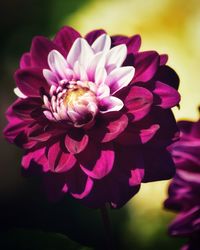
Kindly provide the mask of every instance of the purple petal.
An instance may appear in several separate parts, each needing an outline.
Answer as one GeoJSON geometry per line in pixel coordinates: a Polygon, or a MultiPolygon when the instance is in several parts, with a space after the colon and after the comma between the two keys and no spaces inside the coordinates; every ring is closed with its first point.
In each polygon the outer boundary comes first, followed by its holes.
{"type": "Polygon", "coordinates": [[[168,55],[167,54],[164,54],[160,55],[160,65],[165,65],[167,63],[168,59],[168,55]]]}
{"type": "Polygon", "coordinates": [[[61,28],[53,40],[53,42],[59,46],[59,47],[63,48],[66,53],[63,55],[66,56],[70,50],[72,45],[77,38],[82,36],[74,29],[70,27],[66,26],[62,28],[61,28]]]}
{"type": "Polygon", "coordinates": [[[20,67],[21,69],[33,66],[31,64],[31,58],[30,53],[24,53],[21,58],[20,61],[20,67]]]}
{"type": "Polygon", "coordinates": [[[176,89],[178,89],[179,85],[179,78],[175,71],[171,68],[168,66],[164,65],[159,67],[157,72],[154,78],[156,80],[166,84],[176,89]]]}
{"type": "Polygon", "coordinates": [[[43,171],[46,172],[49,170],[48,160],[47,159],[45,155],[45,148],[40,148],[42,149],[38,149],[32,152],[28,152],[23,156],[22,161],[21,163],[24,168],[27,169],[30,167],[33,162],[31,161],[33,161],[42,167],[43,171]]]}
{"type": "Polygon", "coordinates": [[[95,179],[101,179],[105,176],[109,174],[112,169],[114,162],[114,152],[111,144],[105,144],[101,146],[101,148],[91,143],[86,147],[87,148],[83,151],[77,156],[79,160],[81,169],[89,176],[95,179]]]}
{"type": "Polygon", "coordinates": [[[17,85],[18,87],[24,95],[32,97],[36,97],[40,96],[40,94],[41,88],[45,89],[47,92],[49,88],[47,83],[46,82],[44,76],[43,78],[42,70],[34,68],[30,68],[28,69],[21,69],[17,70],[14,77],[17,85]]]}
{"type": "Polygon", "coordinates": [[[157,147],[153,147],[153,148],[146,146],[148,147],[144,147],[143,151],[143,155],[145,163],[145,175],[143,181],[144,182],[148,182],[160,180],[164,180],[169,179],[173,177],[175,173],[174,162],[173,164],[172,158],[169,152],[163,148],[157,147]]]}
{"type": "Polygon", "coordinates": [[[136,70],[133,82],[146,82],[152,79],[156,72],[158,68],[159,64],[159,56],[157,52],[152,51],[148,51],[146,52],[142,52],[138,53],[135,57],[135,61],[134,66],[136,70]]]}
{"type": "Polygon", "coordinates": [[[125,129],[128,124],[128,119],[126,115],[122,115],[120,118],[114,121],[112,121],[108,124],[107,128],[108,130],[102,140],[102,142],[108,142],[114,139],[125,130],[125,129]]]}
{"type": "Polygon", "coordinates": [[[128,94],[125,98],[124,104],[128,110],[128,113],[133,114],[132,121],[137,121],[141,119],[148,114],[152,105],[153,101],[153,96],[151,93],[151,92],[144,88],[135,86],[131,88],[128,94]]]}
{"type": "Polygon", "coordinates": [[[66,178],[66,185],[69,193],[74,197],[78,199],[82,199],[89,195],[93,187],[93,180],[89,177],[81,170],[79,166],[75,166],[72,170],[67,173],[66,178]]]}
{"type": "Polygon", "coordinates": [[[49,68],[47,60],[48,55],[50,51],[55,50],[59,51],[60,53],[64,55],[65,54],[62,48],[61,48],[55,44],[51,41],[44,37],[40,36],[38,36],[33,39],[30,52],[31,56],[31,60],[33,68],[34,67],[38,67],[43,69],[46,68],[48,69],[49,68]]]}
{"type": "Polygon", "coordinates": [[[154,95],[155,93],[159,98],[158,104],[156,105],[160,106],[165,109],[171,108],[177,105],[180,101],[180,94],[174,88],[170,87],[170,86],[158,81],[156,81],[155,85],[155,89],[153,91],[154,95]]]}
{"type": "Polygon", "coordinates": [[[91,46],[92,44],[97,38],[103,34],[107,34],[106,33],[103,29],[98,29],[100,30],[95,30],[88,33],[85,37],[85,38],[88,42],[91,46]]]}
{"type": "Polygon", "coordinates": [[[49,147],[48,152],[48,157],[49,166],[52,172],[55,172],[60,173],[68,171],[75,165],[76,161],[75,157],[71,154],[63,151],[61,147],[60,146],[60,142],[57,142],[55,143],[49,147]]]}
{"type": "Polygon", "coordinates": [[[84,150],[88,143],[88,136],[86,135],[81,136],[83,137],[76,138],[76,139],[71,137],[68,135],[66,135],[65,140],[65,145],[68,151],[73,154],[77,154],[84,150]]]}
{"type": "Polygon", "coordinates": [[[128,49],[128,54],[132,53],[134,54],[138,52],[140,48],[141,44],[141,39],[140,35],[135,35],[131,37],[127,40],[126,45],[128,49]]]}

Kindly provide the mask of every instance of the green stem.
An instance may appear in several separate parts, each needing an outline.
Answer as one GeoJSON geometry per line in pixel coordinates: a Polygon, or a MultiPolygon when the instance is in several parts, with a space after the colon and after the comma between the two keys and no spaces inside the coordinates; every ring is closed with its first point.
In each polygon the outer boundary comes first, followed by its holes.
{"type": "Polygon", "coordinates": [[[105,232],[106,245],[106,249],[109,250],[114,250],[113,244],[113,240],[111,226],[109,215],[106,205],[106,203],[104,206],[100,208],[102,220],[105,232]]]}

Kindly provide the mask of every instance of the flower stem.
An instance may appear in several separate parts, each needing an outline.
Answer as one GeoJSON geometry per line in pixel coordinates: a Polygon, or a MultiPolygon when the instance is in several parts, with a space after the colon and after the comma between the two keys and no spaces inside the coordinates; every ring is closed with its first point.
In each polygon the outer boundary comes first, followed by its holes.
{"type": "Polygon", "coordinates": [[[104,206],[100,208],[102,220],[104,228],[106,242],[107,246],[106,244],[106,250],[114,250],[113,241],[111,226],[109,215],[106,205],[106,203],[104,206]]]}

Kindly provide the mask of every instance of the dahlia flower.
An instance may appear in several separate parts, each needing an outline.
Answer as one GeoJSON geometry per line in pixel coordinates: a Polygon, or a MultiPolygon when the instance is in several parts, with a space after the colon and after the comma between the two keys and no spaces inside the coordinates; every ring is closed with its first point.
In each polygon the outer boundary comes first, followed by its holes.
{"type": "Polygon", "coordinates": [[[19,68],[14,75],[17,87],[13,90],[18,98],[8,109],[7,114],[8,124],[4,132],[5,138],[26,150],[22,160],[23,169],[42,168],[44,177],[52,184],[47,187],[50,194],[57,196],[67,193],[90,207],[96,208],[108,203],[115,207],[119,207],[125,204],[139,189],[141,182],[146,182],[171,178],[174,173],[174,166],[166,147],[177,138],[177,127],[170,108],[178,105],[180,97],[177,91],[179,79],[173,69],[166,65],[168,55],[160,55],[155,51],[149,51],[139,52],[141,41],[139,34],[131,37],[121,36],[108,36],[104,30],[95,30],[82,37],[75,29],[68,27],[63,27],[56,35],[52,41],[40,36],[34,38],[29,52],[22,55],[19,68]]]}
{"type": "Polygon", "coordinates": [[[181,248],[184,250],[195,250],[200,249],[200,243],[199,239],[200,235],[200,120],[196,122],[182,121],[178,123],[181,131],[181,137],[180,141],[176,142],[171,146],[171,150],[174,160],[175,164],[177,168],[176,174],[171,183],[169,189],[169,196],[165,203],[166,208],[174,210],[178,212],[178,214],[174,221],[171,224],[169,228],[169,233],[173,236],[182,236],[189,237],[189,244],[181,248]]]}

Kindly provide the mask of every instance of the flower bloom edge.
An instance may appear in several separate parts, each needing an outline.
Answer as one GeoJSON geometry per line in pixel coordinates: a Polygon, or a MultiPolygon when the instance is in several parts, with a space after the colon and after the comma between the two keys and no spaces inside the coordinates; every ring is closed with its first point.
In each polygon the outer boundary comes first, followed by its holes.
{"type": "Polygon", "coordinates": [[[180,96],[177,90],[179,83],[179,78],[173,69],[166,65],[167,61],[167,55],[160,55],[155,51],[149,51],[139,52],[141,37],[137,35],[131,37],[121,36],[108,36],[104,30],[95,30],[82,37],[77,31],[70,27],[63,27],[56,35],[52,41],[40,36],[34,38],[29,52],[24,53],[20,61],[20,67],[16,72],[14,77],[18,88],[14,90],[18,98],[8,109],[6,113],[8,124],[4,131],[5,136],[9,142],[14,143],[25,150],[25,154],[22,159],[22,166],[26,170],[42,168],[47,191],[49,196],[55,198],[67,193],[91,207],[99,207],[108,202],[114,207],[121,207],[139,190],[141,182],[157,181],[171,178],[174,173],[174,164],[166,147],[177,139],[178,129],[171,108],[179,104],[180,96]]]}

